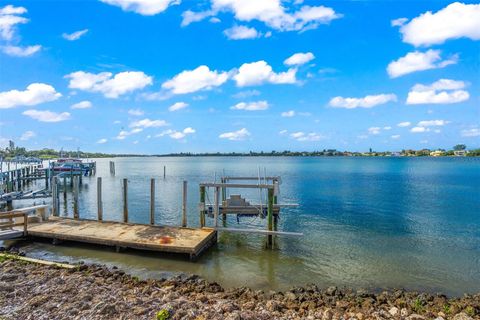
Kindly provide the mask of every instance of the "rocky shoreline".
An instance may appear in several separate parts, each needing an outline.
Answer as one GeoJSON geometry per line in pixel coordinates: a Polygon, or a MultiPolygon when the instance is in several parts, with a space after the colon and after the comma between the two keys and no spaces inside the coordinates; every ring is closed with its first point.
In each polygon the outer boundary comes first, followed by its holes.
{"type": "Polygon", "coordinates": [[[224,289],[216,283],[210,283],[196,276],[180,276],[169,279],[153,280],[141,280],[115,268],[111,269],[100,265],[79,265],[72,269],[68,269],[27,262],[13,258],[0,257],[0,319],[159,319],[299,319],[322,319],[326,320],[341,319],[405,319],[412,320],[435,319],[448,319],[461,320],[480,319],[480,294],[463,296],[458,298],[449,298],[443,295],[411,292],[402,290],[394,290],[376,293],[359,290],[339,289],[335,287],[320,289],[313,285],[293,289],[283,292],[262,292],[246,288],[224,289]]]}

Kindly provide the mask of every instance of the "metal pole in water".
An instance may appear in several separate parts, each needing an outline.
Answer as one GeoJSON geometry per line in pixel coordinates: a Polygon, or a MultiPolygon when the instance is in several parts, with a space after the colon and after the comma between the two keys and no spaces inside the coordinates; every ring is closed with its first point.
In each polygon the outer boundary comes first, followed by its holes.
{"type": "Polygon", "coordinates": [[[182,211],[182,227],[186,227],[187,225],[187,181],[184,180],[183,183],[183,192],[182,211]]]}
{"type": "Polygon", "coordinates": [[[155,180],[153,177],[150,182],[150,224],[153,225],[155,224],[155,180]]]}

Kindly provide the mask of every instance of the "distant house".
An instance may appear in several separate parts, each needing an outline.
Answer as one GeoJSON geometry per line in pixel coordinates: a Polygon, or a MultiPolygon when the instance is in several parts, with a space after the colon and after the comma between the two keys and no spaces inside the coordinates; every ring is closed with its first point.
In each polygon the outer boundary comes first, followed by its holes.
{"type": "Polygon", "coordinates": [[[392,151],[391,156],[398,157],[402,155],[401,152],[393,152],[392,151]]]}
{"type": "Polygon", "coordinates": [[[430,156],[436,157],[441,156],[447,155],[446,154],[446,152],[442,150],[438,150],[430,152],[430,156]]]}
{"type": "Polygon", "coordinates": [[[455,150],[454,153],[455,156],[466,156],[468,152],[467,150],[455,150]]]}

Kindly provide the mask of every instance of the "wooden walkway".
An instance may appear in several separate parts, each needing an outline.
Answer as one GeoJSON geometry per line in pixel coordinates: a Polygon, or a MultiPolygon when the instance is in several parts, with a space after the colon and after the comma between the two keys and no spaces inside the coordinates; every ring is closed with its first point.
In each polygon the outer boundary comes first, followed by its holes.
{"type": "Polygon", "coordinates": [[[218,235],[214,229],[206,228],[199,229],[191,228],[160,226],[90,220],[83,220],[67,218],[50,217],[48,221],[28,224],[28,237],[34,237],[47,238],[55,240],[63,240],[103,245],[112,246],[119,248],[129,248],[162,252],[188,254],[191,260],[195,260],[201,253],[215,243],[218,235]]]}

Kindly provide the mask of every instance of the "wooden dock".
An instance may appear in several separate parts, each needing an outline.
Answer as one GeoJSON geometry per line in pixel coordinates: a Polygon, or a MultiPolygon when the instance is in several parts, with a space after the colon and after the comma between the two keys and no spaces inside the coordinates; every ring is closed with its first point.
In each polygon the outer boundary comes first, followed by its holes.
{"type": "Polygon", "coordinates": [[[110,246],[114,246],[118,249],[127,248],[171,253],[188,254],[191,260],[195,260],[201,253],[215,243],[217,238],[217,233],[214,229],[208,228],[192,228],[161,226],[104,221],[51,217],[46,221],[28,224],[28,236],[34,238],[44,238],[51,239],[55,241],[62,240],[110,246]]]}

